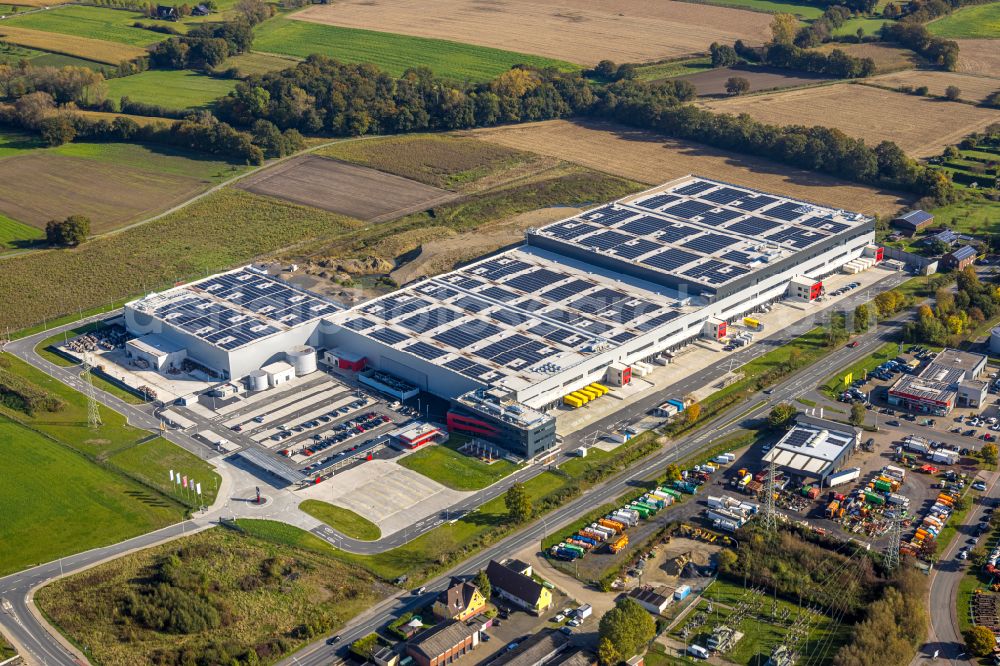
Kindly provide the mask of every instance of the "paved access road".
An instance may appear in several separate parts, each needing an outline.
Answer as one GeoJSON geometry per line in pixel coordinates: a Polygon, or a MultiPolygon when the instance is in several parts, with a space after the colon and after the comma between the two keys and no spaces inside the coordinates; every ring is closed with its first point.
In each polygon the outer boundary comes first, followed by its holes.
{"type": "Polygon", "coordinates": [[[997,482],[1000,478],[1000,472],[991,472],[984,478],[988,488],[980,496],[985,502],[973,505],[948,549],[940,555],[939,561],[931,575],[928,606],[931,624],[928,640],[921,647],[910,666],[919,666],[930,662],[964,666],[973,664],[966,654],[965,642],[958,625],[957,608],[960,582],[972,564],[968,561],[958,560],[955,556],[972,532],[971,527],[977,524],[983,516],[985,507],[992,506],[997,482]],[[938,652],[938,659],[933,659],[934,652],[938,652]]]}

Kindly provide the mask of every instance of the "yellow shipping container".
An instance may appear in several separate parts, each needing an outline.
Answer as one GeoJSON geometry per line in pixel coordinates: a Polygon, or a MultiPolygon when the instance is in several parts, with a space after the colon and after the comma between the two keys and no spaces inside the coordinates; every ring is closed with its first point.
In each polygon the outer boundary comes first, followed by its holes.
{"type": "Polygon", "coordinates": [[[591,397],[579,391],[572,392],[570,395],[580,400],[584,405],[591,400],[591,397]]]}
{"type": "Polygon", "coordinates": [[[566,395],[563,399],[564,404],[568,405],[574,408],[578,408],[582,406],[583,402],[577,398],[571,395],[566,395]]]}
{"type": "Polygon", "coordinates": [[[602,396],[608,392],[608,388],[596,383],[592,383],[585,388],[597,391],[600,396],[602,396]]]}

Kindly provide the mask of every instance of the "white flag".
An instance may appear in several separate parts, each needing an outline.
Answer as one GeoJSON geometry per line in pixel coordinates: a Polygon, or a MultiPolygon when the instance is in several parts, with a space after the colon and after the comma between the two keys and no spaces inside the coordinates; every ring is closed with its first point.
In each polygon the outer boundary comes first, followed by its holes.
{"type": "Polygon", "coordinates": [[[178,473],[175,478],[176,480],[177,485],[181,485],[181,475],[178,473]]]}
{"type": "Polygon", "coordinates": [[[172,482],[174,481],[174,470],[171,469],[171,470],[169,471],[171,483],[172,482]]]}
{"type": "Polygon", "coordinates": [[[196,491],[198,495],[201,495],[202,494],[201,485],[199,481],[196,486],[196,491]]]}

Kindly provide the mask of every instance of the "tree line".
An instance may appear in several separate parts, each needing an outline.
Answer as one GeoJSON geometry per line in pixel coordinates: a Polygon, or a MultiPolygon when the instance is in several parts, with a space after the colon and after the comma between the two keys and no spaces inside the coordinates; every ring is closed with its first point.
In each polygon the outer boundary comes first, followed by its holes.
{"type": "Polygon", "coordinates": [[[934,63],[950,71],[955,69],[958,61],[959,49],[957,42],[934,36],[922,24],[912,21],[901,21],[894,23],[884,23],[880,30],[881,38],[885,41],[896,42],[917,53],[934,63]]]}
{"type": "Polygon", "coordinates": [[[924,304],[918,309],[916,321],[907,322],[904,326],[903,333],[904,340],[938,345],[955,345],[972,330],[1000,312],[1000,288],[993,284],[981,282],[971,265],[957,274],[957,292],[953,292],[945,285],[936,290],[934,308],[924,304]]]}

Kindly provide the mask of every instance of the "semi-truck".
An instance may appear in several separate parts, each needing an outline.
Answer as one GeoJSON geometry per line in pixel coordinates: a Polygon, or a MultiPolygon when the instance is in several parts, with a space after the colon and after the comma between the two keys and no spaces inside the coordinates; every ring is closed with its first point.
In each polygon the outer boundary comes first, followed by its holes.
{"type": "Polygon", "coordinates": [[[826,480],[826,486],[831,487],[850,482],[860,478],[861,469],[856,467],[842,470],[828,476],[826,480]]]}
{"type": "Polygon", "coordinates": [[[609,544],[609,550],[613,553],[617,553],[623,550],[628,544],[629,540],[627,535],[621,535],[619,538],[609,544]]]}
{"type": "Polygon", "coordinates": [[[694,494],[697,492],[698,486],[690,482],[677,480],[679,481],[672,482],[675,489],[687,494],[694,494]]]}
{"type": "Polygon", "coordinates": [[[613,530],[617,535],[624,531],[625,525],[617,519],[617,515],[615,520],[611,520],[604,518],[600,519],[597,521],[600,526],[613,530]]]}
{"type": "Polygon", "coordinates": [[[960,459],[959,453],[953,451],[942,449],[937,449],[932,453],[930,458],[932,462],[953,465],[958,463],[960,459]]]}

